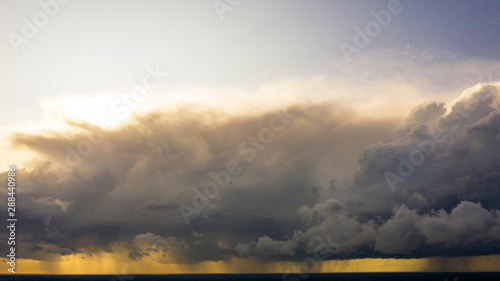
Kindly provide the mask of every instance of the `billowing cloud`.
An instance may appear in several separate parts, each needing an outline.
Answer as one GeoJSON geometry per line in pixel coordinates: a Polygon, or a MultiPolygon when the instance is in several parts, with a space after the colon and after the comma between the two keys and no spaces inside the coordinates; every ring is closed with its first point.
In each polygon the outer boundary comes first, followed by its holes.
{"type": "Polygon", "coordinates": [[[419,106],[412,111],[404,126],[397,130],[393,140],[386,143],[381,142],[368,146],[359,159],[360,168],[354,175],[352,183],[331,185],[332,198],[313,206],[300,208],[299,213],[308,225],[308,229],[290,240],[304,239],[301,235],[308,241],[328,237],[336,248],[333,252],[343,256],[356,250],[356,256],[370,255],[406,257],[420,257],[440,255],[472,255],[498,253],[500,196],[498,182],[500,159],[499,85],[480,84],[464,92],[447,114],[444,105],[435,103],[419,106]]]}
{"type": "MultiPolygon", "coordinates": [[[[457,256],[500,253],[500,190],[500,84],[479,84],[463,93],[448,110],[443,103],[430,103],[416,107],[405,120],[366,118],[352,110],[330,103],[309,103],[293,105],[282,110],[256,113],[226,114],[220,111],[187,107],[153,112],[135,117],[133,122],[108,130],[84,123],[71,123],[68,132],[37,134],[19,133],[10,137],[14,145],[37,151],[46,160],[18,170],[19,185],[19,215],[25,222],[20,238],[25,242],[20,250],[25,257],[44,260],[43,253],[59,254],[107,252],[117,251],[116,245],[122,245],[133,261],[156,254],[170,255],[179,263],[226,260],[236,256],[261,258],[267,260],[298,260],[315,254],[319,246],[331,253],[328,258],[457,256]]],[[[0,178],[5,181],[6,172],[0,178]]]]}

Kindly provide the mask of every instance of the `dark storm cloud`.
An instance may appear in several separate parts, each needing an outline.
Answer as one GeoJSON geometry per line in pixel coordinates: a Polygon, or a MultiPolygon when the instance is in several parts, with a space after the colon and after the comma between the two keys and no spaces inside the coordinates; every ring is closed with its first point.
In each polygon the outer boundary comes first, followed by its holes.
{"type": "Polygon", "coordinates": [[[270,111],[259,114],[231,116],[216,111],[187,108],[152,113],[136,117],[133,123],[104,132],[89,124],[71,123],[73,129],[61,134],[17,134],[12,137],[13,144],[35,150],[47,160],[18,171],[19,215],[23,220],[19,233],[26,243],[21,250],[24,257],[51,259],[58,255],[112,251],[115,242],[125,245],[131,259],[138,260],[155,252],[170,253],[181,263],[194,263],[206,260],[226,260],[234,256],[258,256],[265,260],[302,259],[316,251],[319,241],[334,254],[328,258],[449,256],[500,253],[500,200],[500,110],[497,85],[483,85],[466,94],[447,112],[444,104],[433,103],[416,107],[400,128],[396,130],[397,120],[377,120],[361,117],[346,109],[330,104],[297,105],[284,110],[295,117],[261,149],[255,149],[254,160],[249,153],[241,153],[238,148],[242,143],[259,134],[278,114],[270,111]],[[178,207],[181,203],[194,208],[194,189],[201,191],[212,179],[210,172],[225,171],[228,161],[237,161],[242,171],[208,200],[209,204],[190,217],[190,224],[186,223],[178,207]],[[82,139],[92,144],[90,150],[82,146],[82,139]]]}
{"type": "MultiPolygon", "coordinates": [[[[443,104],[435,103],[419,106],[412,111],[404,126],[396,130],[393,141],[385,143],[381,142],[368,146],[359,159],[360,169],[354,175],[352,183],[332,185],[331,198],[311,206],[305,206],[299,209],[299,214],[309,226],[305,231],[299,230],[290,238],[282,241],[293,241],[298,244],[329,238],[327,243],[335,257],[340,258],[352,253],[349,257],[413,257],[499,254],[500,228],[500,129],[499,84],[493,85],[481,85],[469,90],[452,106],[452,110],[447,114],[443,104]]],[[[311,255],[318,243],[313,243],[313,247],[305,247],[311,255]]]]}
{"type": "Polygon", "coordinates": [[[56,246],[54,246],[45,252],[50,253],[52,253],[62,255],[68,255],[73,253],[73,251],[71,249],[58,247],[56,246]]]}
{"type": "Polygon", "coordinates": [[[148,232],[147,233],[141,234],[136,235],[132,243],[126,246],[130,251],[128,257],[134,260],[138,260],[145,256],[149,256],[149,252],[165,252],[169,251],[170,245],[179,246],[183,245],[183,243],[179,242],[176,238],[172,237],[164,238],[158,235],[152,233],[148,232]]]}

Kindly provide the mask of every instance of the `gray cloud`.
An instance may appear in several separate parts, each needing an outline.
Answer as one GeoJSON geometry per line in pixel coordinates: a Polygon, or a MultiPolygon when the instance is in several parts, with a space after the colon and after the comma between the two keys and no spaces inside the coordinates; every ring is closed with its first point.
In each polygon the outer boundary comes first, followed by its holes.
{"type": "Polygon", "coordinates": [[[279,255],[290,256],[295,254],[294,248],[297,247],[293,241],[277,241],[267,236],[259,237],[259,238],[255,246],[256,252],[261,255],[279,255]]]}
{"type": "Polygon", "coordinates": [[[73,251],[71,249],[58,247],[56,246],[54,246],[45,252],[49,253],[61,255],[68,255],[73,254],[73,251]]]}
{"type": "Polygon", "coordinates": [[[379,142],[368,146],[359,159],[360,168],[354,175],[352,182],[342,183],[333,180],[329,187],[330,198],[321,198],[322,202],[299,208],[297,213],[307,225],[307,229],[295,232],[293,237],[282,241],[292,241],[307,253],[312,254],[318,244],[315,240],[328,238],[328,244],[334,254],[332,258],[369,257],[412,257],[470,255],[499,253],[498,243],[499,211],[500,207],[498,183],[498,175],[500,164],[499,138],[500,134],[499,111],[499,90],[498,85],[479,85],[465,94],[452,106],[452,110],[447,115],[444,104],[433,103],[416,107],[401,128],[397,129],[393,140],[385,143],[379,142]],[[396,182],[396,189],[392,192],[384,175],[389,170],[403,180],[396,182]],[[432,135],[436,130],[444,141],[435,142],[432,135]],[[405,163],[403,173],[398,173],[401,163],[405,163]]]}
{"type": "MultiPolygon", "coordinates": [[[[372,120],[333,104],[310,104],[293,106],[285,110],[298,116],[264,148],[256,151],[255,161],[248,161],[249,154],[238,153],[238,146],[267,126],[276,113],[231,116],[209,110],[195,111],[189,107],[155,112],[136,117],[134,122],[104,133],[90,124],[70,123],[73,129],[63,133],[31,134],[19,133],[12,136],[12,144],[36,151],[47,159],[27,169],[19,169],[19,215],[25,223],[19,235],[26,243],[20,249],[23,256],[38,259],[53,259],[39,253],[65,254],[110,251],[115,242],[126,243],[130,259],[140,259],[154,252],[171,252],[180,264],[211,260],[227,260],[234,256],[255,256],[269,260],[299,260],[314,252],[321,240],[332,252],[331,258],[454,256],[500,253],[500,202],[500,111],[499,84],[486,84],[469,91],[447,111],[444,104],[433,103],[416,107],[398,129],[399,120],[390,119],[372,120]],[[193,188],[202,189],[211,179],[209,172],[223,171],[230,160],[238,161],[243,171],[215,196],[199,214],[191,216],[189,226],[184,221],[177,206],[181,203],[193,206],[193,188]],[[61,172],[61,164],[67,164],[68,146],[76,151],[81,140],[98,137],[101,132],[103,140],[70,171],[61,172]],[[387,171],[399,176],[392,191],[385,177],[387,171]],[[412,173],[403,165],[404,176],[397,172],[403,162],[412,164],[412,173]],[[445,140],[439,143],[433,141],[437,132],[445,140]]],[[[0,180],[7,180],[4,172],[0,180]]],[[[1,194],[0,202],[7,202],[1,194]]]]}
{"type": "Polygon", "coordinates": [[[182,246],[183,244],[173,237],[164,238],[158,235],[148,232],[140,234],[136,235],[131,244],[127,246],[130,250],[128,255],[130,259],[136,260],[140,259],[145,256],[149,256],[149,252],[156,252],[160,251],[165,252],[169,251],[169,245],[178,246],[182,246]]]}

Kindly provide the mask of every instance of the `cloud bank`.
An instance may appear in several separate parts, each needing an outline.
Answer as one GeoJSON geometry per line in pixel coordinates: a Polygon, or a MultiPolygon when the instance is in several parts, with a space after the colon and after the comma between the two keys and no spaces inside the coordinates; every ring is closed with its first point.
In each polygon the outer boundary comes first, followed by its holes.
{"type": "MultiPolygon", "coordinates": [[[[465,91],[448,110],[443,103],[424,104],[413,109],[401,126],[400,120],[360,117],[356,112],[331,103],[322,102],[294,104],[282,110],[296,117],[266,143],[251,144],[251,137],[258,136],[280,112],[276,110],[228,115],[213,109],[201,109],[188,106],[143,114],[124,126],[104,131],[88,123],[69,123],[73,127],[64,133],[56,132],[41,134],[18,133],[11,136],[12,144],[38,152],[46,159],[18,171],[18,214],[21,218],[18,235],[22,240],[20,253],[23,257],[42,260],[58,260],[62,255],[122,251],[134,260],[153,256],[161,262],[194,263],[202,261],[228,260],[234,257],[256,257],[264,260],[301,260],[313,254],[319,243],[331,252],[329,259],[342,259],[372,257],[399,257],[403,258],[499,254],[500,228],[500,84],[479,84],[465,91]],[[196,208],[194,189],[202,190],[213,179],[209,173],[226,170],[229,161],[236,161],[241,170],[226,186],[213,193],[203,208],[196,208]],[[186,223],[179,209],[180,203],[198,210],[186,223]],[[254,153],[242,152],[240,143],[245,143],[254,153]],[[86,139],[91,146],[80,145],[86,139]]],[[[6,173],[1,173],[0,180],[6,181],[6,173]]],[[[0,202],[6,202],[4,194],[0,202]]]]}

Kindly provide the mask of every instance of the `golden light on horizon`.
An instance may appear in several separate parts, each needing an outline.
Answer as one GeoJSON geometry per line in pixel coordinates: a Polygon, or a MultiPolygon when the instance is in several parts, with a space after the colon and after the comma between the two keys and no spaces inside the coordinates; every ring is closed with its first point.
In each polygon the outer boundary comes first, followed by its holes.
{"type": "MultiPolygon", "coordinates": [[[[61,261],[40,261],[28,259],[17,259],[16,273],[21,274],[110,274],[114,275],[147,274],[200,274],[209,273],[213,274],[236,273],[305,273],[303,263],[286,261],[269,263],[261,263],[255,259],[232,258],[229,262],[219,261],[215,262],[211,261],[202,262],[197,264],[178,264],[174,263],[166,264],[158,263],[148,257],[138,261],[118,259],[111,253],[101,253],[91,257],[81,254],[75,254],[63,257],[61,261]]],[[[345,260],[338,260],[318,261],[318,266],[314,273],[345,273],[368,272],[437,272],[445,270],[451,272],[499,271],[497,266],[500,262],[500,255],[490,255],[486,256],[445,258],[441,257],[414,259],[385,259],[377,258],[345,260]]],[[[7,270],[6,259],[2,259],[1,270],[7,270]]]]}

